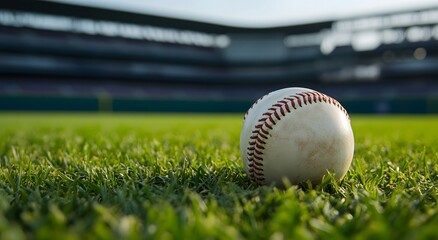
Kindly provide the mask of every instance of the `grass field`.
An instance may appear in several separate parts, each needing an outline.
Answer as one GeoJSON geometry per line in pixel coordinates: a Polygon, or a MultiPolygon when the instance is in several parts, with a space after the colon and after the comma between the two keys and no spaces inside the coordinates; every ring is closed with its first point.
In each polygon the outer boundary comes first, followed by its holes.
{"type": "Polygon", "coordinates": [[[241,115],[158,115],[62,114],[23,114],[1,113],[0,119],[0,239],[264,239],[438,239],[437,185],[438,181],[438,116],[351,116],[355,138],[355,154],[351,168],[342,182],[337,182],[329,177],[320,186],[294,187],[285,190],[251,184],[242,169],[239,152],[239,138],[242,119],[241,115]]]}

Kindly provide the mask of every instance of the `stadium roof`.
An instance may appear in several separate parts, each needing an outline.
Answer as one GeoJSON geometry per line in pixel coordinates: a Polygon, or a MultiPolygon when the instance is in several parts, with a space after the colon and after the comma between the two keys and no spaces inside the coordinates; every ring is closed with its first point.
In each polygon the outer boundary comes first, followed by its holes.
{"type": "Polygon", "coordinates": [[[274,0],[270,1],[260,0],[243,0],[239,1],[227,0],[188,0],[184,1],[174,0],[147,1],[127,0],[51,0],[53,1],[66,3],[76,5],[85,6],[151,15],[203,22],[235,27],[252,28],[266,28],[306,24],[318,22],[338,20],[348,18],[367,15],[382,14],[403,11],[410,11],[418,9],[426,9],[430,7],[438,7],[438,2],[435,0],[400,0],[396,1],[390,0],[371,0],[365,1],[353,0],[334,0],[330,1],[316,0],[305,1],[293,0],[274,0]]]}

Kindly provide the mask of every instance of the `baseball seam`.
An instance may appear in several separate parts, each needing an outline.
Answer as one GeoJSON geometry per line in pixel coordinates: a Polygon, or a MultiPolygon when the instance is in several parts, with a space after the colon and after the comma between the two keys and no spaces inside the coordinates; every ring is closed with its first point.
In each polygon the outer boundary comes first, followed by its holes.
{"type": "MultiPolygon", "coordinates": [[[[326,95],[316,91],[304,91],[284,98],[278,101],[270,107],[267,111],[263,113],[261,118],[257,122],[251,134],[247,149],[248,171],[250,178],[258,184],[262,184],[265,180],[263,165],[263,157],[266,143],[270,136],[270,132],[279,121],[288,114],[297,109],[305,106],[306,105],[322,102],[334,105],[344,112],[348,120],[349,116],[347,112],[338,101],[326,95]]],[[[252,108],[264,97],[262,97],[250,108],[252,108]]],[[[245,119],[248,113],[248,111],[245,115],[245,119]]]]}

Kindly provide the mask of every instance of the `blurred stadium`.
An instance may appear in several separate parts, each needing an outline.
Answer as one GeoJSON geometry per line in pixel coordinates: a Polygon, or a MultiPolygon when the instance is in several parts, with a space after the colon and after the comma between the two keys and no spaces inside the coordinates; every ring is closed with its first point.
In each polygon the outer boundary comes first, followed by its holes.
{"type": "Polygon", "coordinates": [[[369,15],[289,26],[256,28],[230,26],[86,6],[73,5],[59,2],[37,1],[1,1],[0,6],[0,110],[73,111],[141,111],[164,112],[244,112],[254,100],[268,92],[279,88],[297,86],[312,88],[336,98],[352,113],[438,113],[438,7],[389,12],[378,15],[369,15]]]}

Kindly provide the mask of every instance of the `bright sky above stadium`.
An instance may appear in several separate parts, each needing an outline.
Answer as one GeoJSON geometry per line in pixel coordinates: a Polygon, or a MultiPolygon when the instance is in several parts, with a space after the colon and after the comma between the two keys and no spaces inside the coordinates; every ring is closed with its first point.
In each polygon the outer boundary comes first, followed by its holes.
{"type": "Polygon", "coordinates": [[[370,0],[366,1],[356,0],[333,0],[329,1],[319,0],[310,0],[306,1],[294,0],[242,0],[238,1],[230,0],[160,0],[150,1],[128,0],[55,0],[60,2],[111,9],[184,19],[214,23],[226,25],[245,27],[269,27],[308,23],[329,20],[334,20],[362,15],[408,10],[424,9],[431,7],[438,7],[438,0],[370,0]]]}

